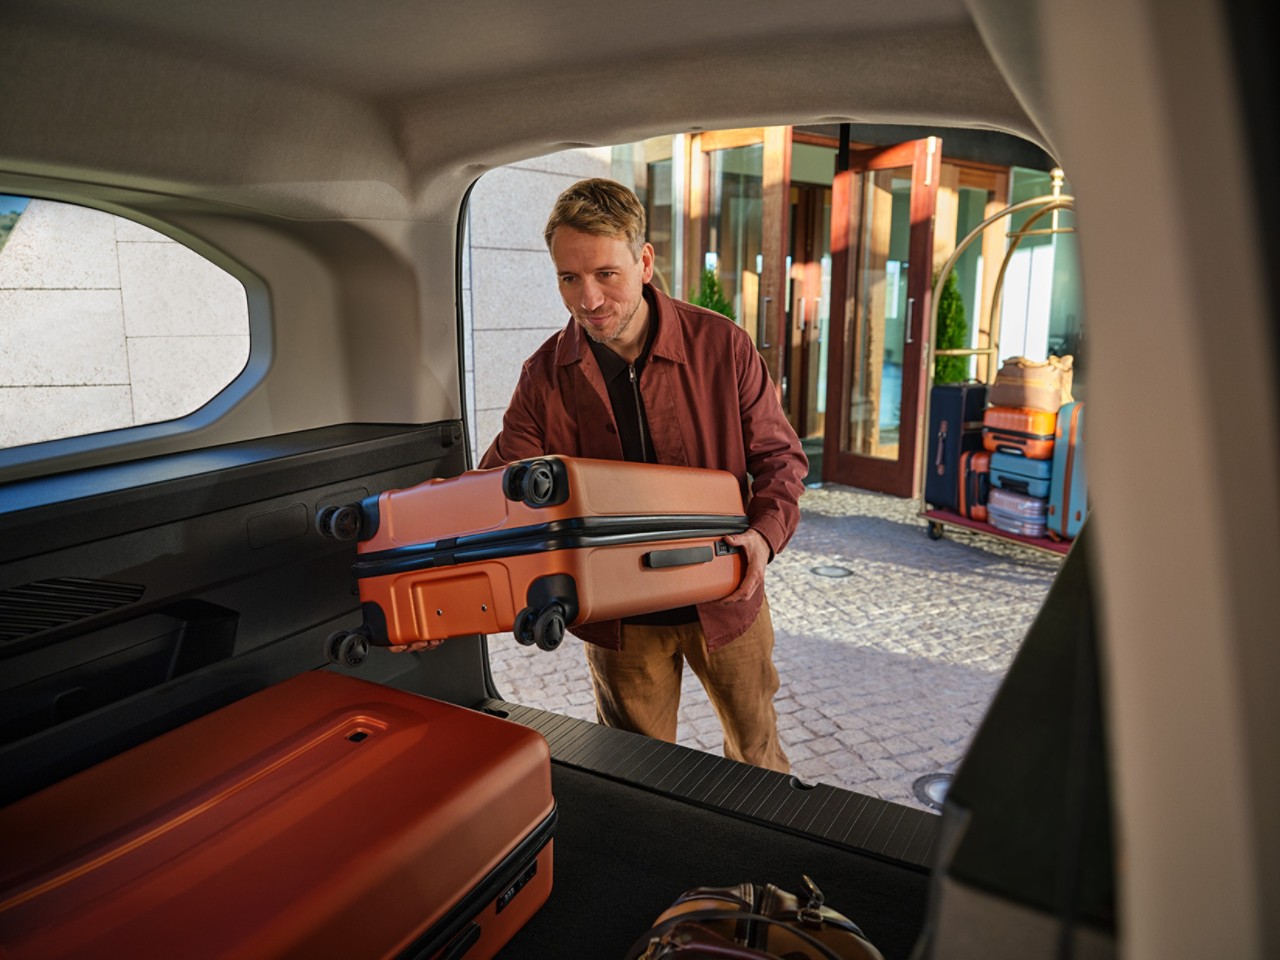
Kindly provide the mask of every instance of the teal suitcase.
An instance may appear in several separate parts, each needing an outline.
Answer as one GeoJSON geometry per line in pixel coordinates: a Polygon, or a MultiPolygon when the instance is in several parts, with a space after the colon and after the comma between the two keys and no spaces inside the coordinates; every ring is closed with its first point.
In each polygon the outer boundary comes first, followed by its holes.
{"type": "Polygon", "coordinates": [[[1081,400],[1064,405],[1059,411],[1052,464],[1047,527],[1050,534],[1067,539],[1073,538],[1078,534],[1087,514],[1088,506],[1084,405],[1081,400]]]}
{"type": "Polygon", "coordinates": [[[1002,489],[1020,493],[1036,498],[1048,498],[1051,488],[1052,462],[1047,460],[1036,460],[1016,454],[1001,452],[991,453],[990,464],[991,485],[1002,489]]]}

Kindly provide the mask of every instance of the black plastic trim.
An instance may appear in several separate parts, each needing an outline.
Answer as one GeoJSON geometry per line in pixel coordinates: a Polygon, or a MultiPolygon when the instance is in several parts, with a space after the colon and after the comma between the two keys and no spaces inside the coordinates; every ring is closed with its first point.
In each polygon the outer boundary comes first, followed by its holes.
{"type": "Polygon", "coordinates": [[[429,569],[476,561],[496,559],[546,551],[736,534],[747,530],[747,517],[707,516],[638,517],[624,517],[568,519],[498,531],[491,531],[391,549],[362,555],[352,566],[358,580],[418,569],[429,569]]]}
{"type": "Polygon", "coordinates": [[[440,952],[510,885],[520,879],[528,868],[554,836],[558,812],[553,808],[552,812],[500,862],[487,878],[470,891],[429,930],[400,954],[398,960],[428,960],[440,952]]]}
{"type": "Polygon", "coordinates": [[[461,435],[454,420],[431,425],[346,424],[15,482],[0,486],[0,563],[197,516],[266,498],[276,491],[310,489],[402,465],[409,456],[416,462],[444,458],[461,435]]]}

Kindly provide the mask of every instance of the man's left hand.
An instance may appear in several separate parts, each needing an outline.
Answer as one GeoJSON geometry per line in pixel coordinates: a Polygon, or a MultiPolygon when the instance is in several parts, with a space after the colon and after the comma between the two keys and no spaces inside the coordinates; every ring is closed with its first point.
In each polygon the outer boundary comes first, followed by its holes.
{"type": "Polygon", "coordinates": [[[735,591],[725,598],[726,602],[739,602],[745,600],[763,585],[765,570],[770,558],[771,549],[764,537],[752,527],[742,533],[726,536],[724,539],[729,545],[742,548],[745,565],[744,575],[741,583],[735,591]]]}

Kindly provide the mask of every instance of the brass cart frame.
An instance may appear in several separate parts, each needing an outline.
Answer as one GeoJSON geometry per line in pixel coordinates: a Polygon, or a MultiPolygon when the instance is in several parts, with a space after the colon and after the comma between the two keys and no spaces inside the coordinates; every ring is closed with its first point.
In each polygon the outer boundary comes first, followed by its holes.
{"type": "MultiPolygon", "coordinates": [[[[937,358],[946,356],[969,357],[987,357],[983,380],[988,384],[992,383],[999,364],[1000,317],[1003,284],[1011,258],[1025,237],[1075,232],[1075,227],[1059,225],[1057,213],[1064,210],[1074,210],[1074,197],[1062,192],[1064,178],[1061,169],[1054,169],[1052,193],[1012,204],[986,218],[963,238],[939,272],[932,291],[930,335],[925,362],[925,397],[921,436],[927,437],[937,358]],[[937,349],[938,313],[941,294],[947,280],[964,251],[991,226],[1023,210],[1032,212],[1020,229],[1008,231],[1009,243],[999,269],[991,300],[986,347],[937,349]],[[1034,224],[1053,214],[1050,227],[1036,229],[1034,224]]],[[[988,523],[972,520],[954,512],[930,507],[925,499],[925,484],[930,458],[922,455],[919,460],[920,515],[928,521],[928,533],[931,539],[940,539],[947,527],[964,529],[1020,543],[1034,549],[1060,556],[1069,550],[1070,543],[1006,533],[988,523]]]]}

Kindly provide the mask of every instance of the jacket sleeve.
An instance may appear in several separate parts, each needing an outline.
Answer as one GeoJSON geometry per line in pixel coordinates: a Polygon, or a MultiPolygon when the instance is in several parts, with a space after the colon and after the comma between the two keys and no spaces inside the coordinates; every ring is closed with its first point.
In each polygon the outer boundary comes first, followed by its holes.
{"type": "Polygon", "coordinates": [[[795,532],[800,516],[799,501],[804,489],[803,480],[808,470],[808,462],[797,435],[787,420],[762,357],[745,336],[736,341],[735,352],[744,446],[751,483],[751,496],[748,505],[748,522],[769,542],[771,557],[782,550],[795,532]]]}
{"type": "Polygon", "coordinates": [[[530,362],[526,362],[509,405],[503,417],[502,428],[481,458],[479,465],[482,469],[500,466],[518,460],[539,456],[545,453],[545,405],[539,398],[540,389],[530,369],[530,362]]]}

